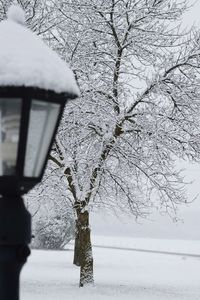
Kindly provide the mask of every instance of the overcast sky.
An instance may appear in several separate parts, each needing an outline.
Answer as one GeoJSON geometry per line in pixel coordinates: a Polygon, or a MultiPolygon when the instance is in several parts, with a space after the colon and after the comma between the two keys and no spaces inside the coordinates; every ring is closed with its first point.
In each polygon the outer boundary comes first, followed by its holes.
{"type": "Polygon", "coordinates": [[[185,23],[189,25],[193,25],[193,24],[200,27],[200,0],[191,0],[191,4],[194,3],[194,6],[190,9],[189,10],[185,15],[184,19],[185,23]]]}

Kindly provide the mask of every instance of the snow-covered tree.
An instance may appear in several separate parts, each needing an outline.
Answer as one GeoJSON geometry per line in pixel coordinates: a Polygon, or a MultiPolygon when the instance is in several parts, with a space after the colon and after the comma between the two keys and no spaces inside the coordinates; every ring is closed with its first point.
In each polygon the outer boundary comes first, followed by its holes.
{"type": "Polygon", "coordinates": [[[43,179],[42,183],[32,190],[26,197],[26,205],[32,216],[32,228],[34,239],[33,237],[32,246],[33,248],[54,249],[62,249],[70,240],[74,238],[75,234],[75,218],[72,203],[71,205],[68,196],[68,192],[64,183],[64,178],[59,178],[58,174],[59,170],[51,170],[51,165],[50,163],[43,179]]]}
{"type": "MultiPolygon", "coordinates": [[[[199,126],[200,100],[200,81],[199,70],[200,44],[199,33],[193,30],[184,33],[179,25],[182,15],[187,8],[188,0],[81,0],[18,1],[31,16],[27,21],[30,27],[43,37],[73,68],[81,90],[81,97],[78,101],[69,103],[56,141],[50,157],[56,168],[59,167],[62,180],[60,184],[66,185],[66,197],[72,204],[77,216],[76,226],[75,263],[81,266],[80,286],[93,282],[93,262],[89,223],[89,209],[94,206],[108,206],[130,212],[137,217],[146,215],[153,204],[165,209],[169,213],[175,212],[178,204],[187,201],[182,186],[183,180],[175,166],[176,158],[188,159],[200,161],[200,133],[199,126]],[[31,9],[33,3],[44,9],[31,9]]],[[[0,5],[0,15],[3,16],[8,4],[13,1],[1,0],[0,5]]]]}
{"type": "Polygon", "coordinates": [[[51,159],[66,178],[66,184],[77,215],[77,233],[75,247],[75,264],[81,265],[80,287],[93,281],[93,262],[89,223],[89,207],[101,205],[116,207],[131,213],[137,217],[147,214],[150,207],[156,205],[164,209],[171,214],[176,211],[177,204],[187,201],[182,184],[183,180],[175,166],[176,158],[188,159],[200,161],[200,132],[199,125],[200,103],[200,79],[199,72],[200,42],[199,35],[194,29],[189,32],[182,32],[180,26],[181,18],[187,7],[188,0],[109,0],[67,0],[58,2],[52,1],[56,17],[60,22],[57,26],[48,32],[49,44],[60,53],[63,58],[69,61],[76,75],[81,91],[81,99],[68,105],[52,154],[51,159]]]}

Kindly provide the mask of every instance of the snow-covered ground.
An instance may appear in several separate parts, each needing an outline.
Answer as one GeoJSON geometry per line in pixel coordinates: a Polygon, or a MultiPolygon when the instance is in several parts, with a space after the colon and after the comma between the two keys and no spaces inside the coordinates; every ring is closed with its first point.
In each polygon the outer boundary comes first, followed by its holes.
{"type": "MultiPolygon", "coordinates": [[[[73,251],[68,250],[64,251],[33,251],[28,263],[22,273],[22,280],[21,299],[24,300],[80,300],[148,300],[200,300],[200,258],[193,257],[148,253],[124,250],[94,247],[95,271],[95,286],[84,288],[78,288],[79,268],[72,265],[73,251]]],[[[149,246],[155,250],[179,251],[182,253],[193,253],[200,254],[200,242],[194,241],[161,240],[107,237],[101,237],[94,236],[92,242],[101,246],[137,248],[149,249],[149,246]]]]}

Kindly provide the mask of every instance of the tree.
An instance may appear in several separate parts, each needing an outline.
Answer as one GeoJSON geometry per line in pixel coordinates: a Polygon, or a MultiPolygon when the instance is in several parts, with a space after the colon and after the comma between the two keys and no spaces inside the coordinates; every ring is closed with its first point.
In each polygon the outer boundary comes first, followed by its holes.
{"type": "Polygon", "coordinates": [[[32,245],[33,248],[40,249],[47,249],[60,250],[64,248],[64,247],[70,240],[74,238],[74,223],[72,218],[71,215],[67,214],[66,211],[61,215],[60,211],[56,214],[45,214],[39,217],[39,219],[37,215],[37,220],[33,223],[34,237],[32,245]]]}
{"type": "Polygon", "coordinates": [[[57,172],[60,170],[52,170],[51,164],[49,162],[48,168],[43,179],[43,181],[26,196],[26,205],[28,209],[31,213],[33,221],[33,236],[32,247],[42,249],[62,249],[70,240],[74,238],[75,232],[75,220],[74,215],[73,208],[68,199],[68,193],[65,186],[62,182],[62,178],[59,178],[57,172]]]}
{"type": "MultiPolygon", "coordinates": [[[[193,29],[188,33],[182,32],[179,25],[182,15],[187,7],[188,0],[109,0],[69,0],[44,2],[39,0],[27,1],[19,1],[27,12],[29,26],[37,33],[66,60],[70,62],[79,84],[81,92],[81,99],[68,105],[61,127],[50,158],[60,170],[61,178],[66,186],[66,197],[74,207],[77,217],[76,228],[75,263],[81,267],[80,286],[93,282],[93,263],[89,221],[89,207],[102,205],[120,209],[131,213],[137,217],[147,214],[151,206],[157,205],[165,209],[170,214],[175,212],[178,204],[187,201],[183,187],[183,180],[174,164],[176,157],[199,161],[200,156],[199,131],[199,93],[200,89],[199,62],[200,50],[198,33],[193,29]]],[[[4,15],[10,1],[1,0],[0,15],[4,15]]]]}
{"type": "Polygon", "coordinates": [[[75,251],[75,263],[81,267],[80,286],[93,282],[93,263],[89,221],[89,207],[101,205],[116,207],[131,213],[137,217],[145,215],[151,206],[157,205],[165,209],[170,214],[175,212],[178,204],[186,202],[183,185],[183,179],[175,168],[175,158],[189,159],[199,161],[200,155],[200,139],[199,122],[200,104],[199,97],[200,92],[199,59],[200,55],[199,34],[193,29],[189,32],[181,31],[180,22],[188,1],[184,0],[175,1],[171,0],[112,0],[108,1],[100,0],[67,0],[69,1],[51,2],[54,7],[54,13],[60,22],[56,28],[48,31],[48,42],[65,59],[70,62],[79,84],[81,92],[81,99],[68,105],[55,145],[50,158],[66,178],[66,185],[77,216],[75,251]]]}

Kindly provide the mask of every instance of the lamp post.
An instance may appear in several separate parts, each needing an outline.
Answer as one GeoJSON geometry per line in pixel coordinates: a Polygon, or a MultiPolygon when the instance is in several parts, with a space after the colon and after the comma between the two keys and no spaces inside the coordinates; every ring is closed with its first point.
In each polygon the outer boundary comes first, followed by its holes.
{"type": "Polygon", "coordinates": [[[48,157],[66,102],[77,97],[79,93],[73,74],[66,64],[35,35],[25,25],[25,16],[20,6],[11,6],[8,12],[7,20],[0,22],[0,147],[0,300],[19,300],[19,278],[21,269],[30,253],[28,245],[31,240],[31,218],[29,213],[25,208],[22,196],[41,181],[48,157]]]}

